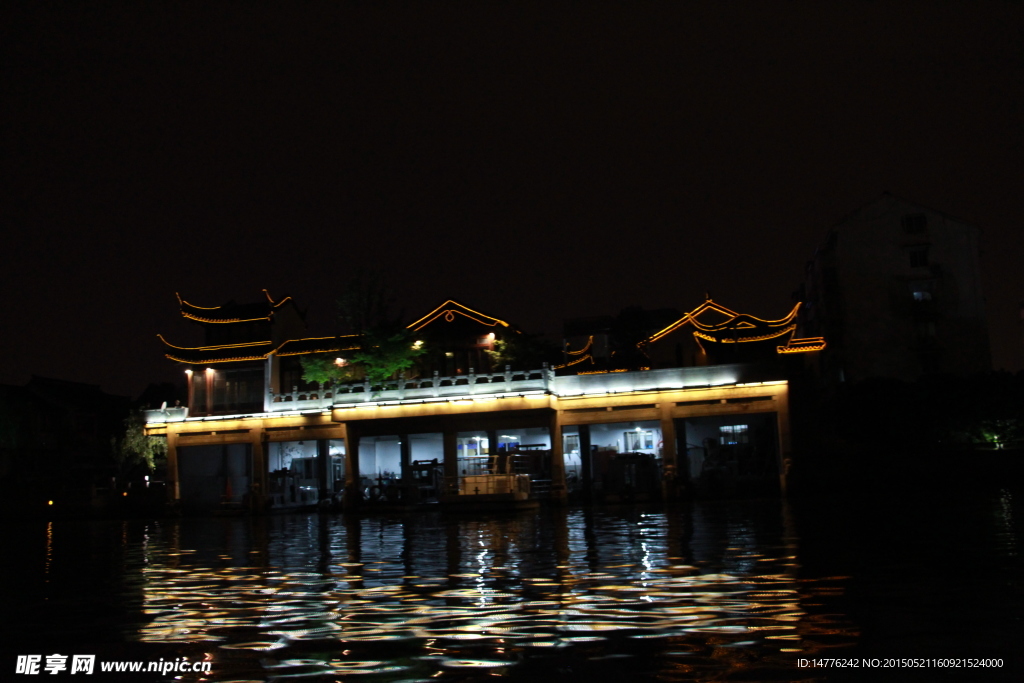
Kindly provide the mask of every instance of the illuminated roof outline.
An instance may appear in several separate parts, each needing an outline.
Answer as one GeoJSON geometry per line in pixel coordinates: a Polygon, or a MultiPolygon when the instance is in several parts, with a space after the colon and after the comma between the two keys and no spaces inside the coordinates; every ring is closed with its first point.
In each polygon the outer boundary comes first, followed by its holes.
{"type": "Polygon", "coordinates": [[[362,348],[359,342],[361,335],[343,335],[335,337],[307,338],[285,341],[273,352],[278,356],[304,355],[309,354],[358,350],[362,348]]]}
{"type": "Polygon", "coordinates": [[[705,302],[689,313],[684,314],[682,318],[643,341],[641,345],[652,343],[688,324],[692,324],[697,331],[704,333],[702,338],[712,341],[757,341],[777,337],[795,329],[794,321],[802,303],[797,303],[786,317],[776,320],[766,320],[747,314],[741,314],[721,306],[709,298],[705,302]],[[714,324],[702,324],[697,317],[711,310],[725,316],[727,320],[714,324]],[[728,340],[712,333],[730,332],[732,337],[728,340]],[[741,335],[737,333],[741,330],[757,331],[755,335],[741,335]]]}
{"type": "Polygon", "coordinates": [[[594,335],[589,335],[588,341],[581,349],[573,351],[574,350],[566,350],[566,353],[569,355],[577,356],[585,353],[591,349],[593,345],[594,339],[594,335]]]}
{"type": "Polygon", "coordinates": [[[777,353],[782,354],[802,353],[819,351],[824,349],[828,345],[823,337],[814,337],[812,338],[790,339],[786,346],[777,346],[777,353]]]}
{"type": "Polygon", "coordinates": [[[594,336],[590,334],[587,343],[581,348],[577,350],[567,350],[565,351],[568,356],[577,356],[577,357],[564,363],[557,365],[551,367],[556,370],[576,365],[585,361],[590,360],[592,366],[594,364],[594,360],[590,351],[593,348],[594,336]]]}
{"type": "Polygon", "coordinates": [[[456,313],[480,324],[493,327],[500,326],[514,330],[509,323],[472,309],[453,300],[448,300],[427,314],[406,327],[411,330],[419,331],[442,316],[446,322],[454,322],[456,313]]]}
{"type": "Polygon", "coordinates": [[[264,360],[271,355],[286,356],[357,350],[360,346],[357,335],[349,335],[338,337],[306,338],[286,341],[277,346],[271,341],[266,341],[199,347],[182,347],[171,344],[158,333],[158,337],[170,350],[164,356],[179,363],[196,364],[264,360]]]}
{"type": "MultiPolygon", "coordinates": [[[[594,360],[591,354],[588,354],[562,364],[552,366],[552,369],[556,370],[577,365],[577,364],[585,362],[589,360],[592,366],[594,364],[594,360]]],[[[577,374],[585,374],[587,373],[580,372],[577,374]]]]}
{"type": "Polygon", "coordinates": [[[692,334],[700,347],[704,350],[701,340],[722,343],[755,342],[779,338],[788,334],[789,338],[785,344],[776,346],[777,353],[784,354],[813,352],[822,350],[827,346],[824,337],[803,338],[799,339],[792,337],[797,328],[796,318],[802,304],[798,302],[786,317],[776,320],[768,320],[745,314],[739,314],[716,303],[709,298],[705,302],[672,324],[656,333],[638,345],[640,347],[659,340],[689,323],[695,328],[692,334]],[[697,318],[708,310],[728,317],[724,321],[713,324],[701,323],[697,318]]]}
{"type": "Polygon", "coordinates": [[[270,320],[276,310],[286,303],[292,301],[292,297],[286,297],[276,302],[266,288],[261,291],[267,299],[267,303],[238,304],[231,302],[220,306],[210,307],[197,306],[186,301],[176,292],[181,312],[184,317],[202,323],[231,323],[250,322],[262,320],[270,320]]]}

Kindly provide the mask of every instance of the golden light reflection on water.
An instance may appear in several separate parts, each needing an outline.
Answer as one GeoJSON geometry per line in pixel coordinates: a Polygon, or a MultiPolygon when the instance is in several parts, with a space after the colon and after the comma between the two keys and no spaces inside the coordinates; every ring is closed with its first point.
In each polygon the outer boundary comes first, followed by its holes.
{"type": "Polygon", "coordinates": [[[210,535],[184,521],[147,538],[142,609],[147,620],[134,635],[141,642],[215,644],[219,650],[259,653],[265,670],[276,676],[319,672],[330,675],[407,673],[425,679],[447,670],[478,669],[514,676],[551,652],[581,652],[591,662],[634,658],[643,653],[654,675],[670,679],[684,670],[690,678],[701,667],[745,666],[751,657],[791,670],[794,655],[849,643],[856,634],[844,619],[810,607],[842,591],[844,577],[808,582],[797,577],[797,547],[790,534],[737,530],[694,513],[646,514],[629,518],[561,511],[483,521],[445,518],[439,515],[387,519],[285,518],[205,521],[222,527],[225,547],[202,547],[210,535]]]}

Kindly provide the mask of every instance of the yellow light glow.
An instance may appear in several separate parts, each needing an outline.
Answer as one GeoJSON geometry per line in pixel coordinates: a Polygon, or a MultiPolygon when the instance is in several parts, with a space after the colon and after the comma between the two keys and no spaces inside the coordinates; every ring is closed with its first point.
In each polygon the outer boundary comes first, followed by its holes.
{"type": "Polygon", "coordinates": [[[52,506],[54,501],[50,500],[48,501],[48,505],[52,506]]]}
{"type": "Polygon", "coordinates": [[[270,344],[273,343],[269,340],[253,342],[249,342],[234,344],[219,345],[198,347],[181,347],[170,343],[159,334],[157,334],[158,338],[166,345],[172,348],[183,350],[200,351],[207,351],[238,348],[245,348],[270,344]]]}
{"type": "Polygon", "coordinates": [[[189,368],[185,370],[185,374],[189,376],[190,376],[193,374],[193,370],[190,368],[189,368]]]}
{"type": "Polygon", "coordinates": [[[213,368],[207,367],[204,371],[208,374],[213,374],[214,372],[213,368]]]}
{"type": "Polygon", "coordinates": [[[408,325],[407,329],[418,331],[443,315],[447,322],[452,322],[456,313],[484,325],[493,326],[500,325],[504,327],[510,327],[509,323],[474,310],[453,300],[448,300],[418,320],[408,325]]]}
{"type": "MultiPolygon", "coordinates": [[[[270,320],[274,314],[272,310],[268,316],[249,319],[231,318],[210,318],[198,315],[182,310],[181,312],[184,317],[201,322],[212,323],[224,323],[247,322],[261,320],[270,320]]],[[[190,308],[207,311],[217,311],[223,308],[222,306],[206,307],[196,305],[186,301],[176,291],[176,296],[182,308],[186,306],[190,308]]],[[[267,298],[273,309],[276,309],[291,299],[291,297],[286,297],[280,301],[275,303],[268,290],[264,289],[262,291],[267,298]]]]}
{"type": "Polygon", "coordinates": [[[123,492],[122,496],[123,495],[125,497],[127,496],[127,492],[123,492]]]}
{"type": "Polygon", "coordinates": [[[712,341],[722,343],[748,342],[761,341],[778,337],[795,330],[796,325],[794,324],[779,331],[764,335],[753,337],[744,337],[733,339],[727,337],[717,338],[703,332],[696,331],[692,332],[695,337],[702,338],[708,341],[712,341]]]}
{"type": "MultiPolygon", "coordinates": [[[[245,361],[265,360],[269,354],[249,356],[242,356],[219,359],[203,359],[203,362],[210,363],[219,363],[245,361]]],[[[196,359],[191,359],[178,357],[168,352],[165,357],[174,361],[188,364],[195,363],[196,359]]]]}
{"type": "Polygon", "coordinates": [[[346,346],[342,341],[347,339],[356,342],[360,335],[344,335],[339,337],[306,338],[295,340],[289,340],[284,342],[273,351],[271,353],[280,357],[298,355],[304,355],[316,353],[337,352],[358,350],[362,347],[359,343],[350,343],[346,346]],[[326,343],[313,349],[294,351],[287,351],[286,347],[293,342],[308,342],[310,341],[337,342],[333,344],[326,343]]]}
{"type": "Polygon", "coordinates": [[[777,353],[782,354],[801,353],[819,351],[824,349],[827,344],[823,337],[790,339],[788,344],[784,346],[777,346],[777,353]]]}
{"type": "MultiPolygon", "coordinates": [[[[578,364],[585,361],[590,360],[593,365],[593,360],[592,355],[588,354],[563,364],[557,365],[552,366],[553,369],[560,369],[578,364]]],[[[583,374],[582,372],[577,374],[583,374]]]]}
{"type": "Polygon", "coordinates": [[[343,358],[339,357],[335,359],[334,364],[339,367],[344,367],[348,365],[348,361],[343,358]]]}
{"type": "Polygon", "coordinates": [[[594,338],[593,335],[590,335],[586,344],[583,348],[574,351],[568,350],[565,352],[569,355],[579,355],[584,353],[592,347],[594,338]]]}
{"type": "Polygon", "coordinates": [[[267,316],[247,319],[235,318],[227,318],[219,319],[202,317],[183,311],[182,312],[183,317],[200,322],[218,324],[223,324],[243,322],[251,322],[263,320],[271,320],[271,315],[267,316]]]}
{"type": "Polygon", "coordinates": [[[759,327],[748,321],[755,321],[769,327],[781,327],[790,325],[800,309],[801,303],[797,303],[788,315],[781,319],[775,320],[768,320],[745,314],[740,314],[717,304],[709,299],[698,307],[667,327],[656,333],[646,340],[640,345],[652,343],[687,324],[691,324],[699,330],[706,332],[717,332],[733,329],[747,329],[759,327]],[[728,320],[714,325],[708,325],[700,322],[697,317],[709,310],[727,316],[728,320]]]}

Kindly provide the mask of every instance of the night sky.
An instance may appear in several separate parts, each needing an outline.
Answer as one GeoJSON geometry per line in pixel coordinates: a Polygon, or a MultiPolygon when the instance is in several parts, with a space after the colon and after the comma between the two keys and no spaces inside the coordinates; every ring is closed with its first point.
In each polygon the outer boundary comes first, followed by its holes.
{"type": "Polygon", "coordinates": [[[136,396],[151,382],[180,380],[181,368],[163,358],[157,332],[181,346],[200,343],[199,330],[180,320],[175,293],[200,306],[258,300],[263,287],[308,309],[311,335],[332,334],[339,288],[361,267],[384,273],[410,317],[452,297],[532,331],[558,333],[564,317],[615,313],[626,305],[693,309],[707,292],[730,308],[765,317],[784,316],[807,262],[828,227],[885,191],[979,225],[995,368],[1024,368],[1018,305],[1024,298],[1024,4],[905,2],[625,3],[620,6],[505,3],[287,3],[272,11],[238,3],[140,3],[131,7],[6,3],[2,13],[2,277],[4,307],[2,383],[24,383],[33,374],[93,383],[112,393],[136,396]]]}

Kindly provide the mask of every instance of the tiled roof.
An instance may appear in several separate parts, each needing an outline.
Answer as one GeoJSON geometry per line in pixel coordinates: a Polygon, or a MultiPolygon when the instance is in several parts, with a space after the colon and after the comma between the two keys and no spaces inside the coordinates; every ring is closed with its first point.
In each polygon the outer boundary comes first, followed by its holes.
{"type": "Polygon", "coordinates": [[[231,301],[221,306],[209,307],[203,307],[192,304],[182,299],[180,294],[177,295],[182,315],[187,318],[200,322],[211,323],[231,323],[258,320],[270,320],[276,310],[292,299],[287,297],[275,302],[268,292],[264,289],[265,301],[242,304],[231,301]]]}
{"type": "Polygon", "coordinates": [[[448,300],[406,327],[411,330],[418,331],[439,319],[448,322],[453,322],[459,316],[472,320],[486,326],[492,326],[511,327],[509,323],[472,309],[453,300],[448,300]]]}
{"type": "Polygon", "coordinates": [[[694,335],[704,340],[727,343],[742,341],[759,341],[775,338],[794,331],[796,327],[795,320],[800,307],[798,302],[785,318],[774,320],[765,320],[746,314],[740,314],[723,307],[709,299],[702,304],[675,322],[651,336],[642,344],[650,344],[688,324],[694,327],[694,335]],[[715,323],[705,323],[700,320],[701,316],[706,317],[709,312],[725,319],[715,323]]]}
{"type": "Polygon", "coordinates": [[[203,347],[177,347],[166,341],[162,336],[157,335],[168,348],[164,356],[175,361],[190,364],[201,364],[227,362],[263,360],[277,348],[272,341],[264,341],[240,344],[203,347]]]}
{"type": "Polygon", "coordinates": [[[276,355],[282,356],[355,350],[360,348],[359,335],[347,335],[338,337],[309,338],[285,341],[276,351],[276,355]]]}
{"type": "Polygon", "coordinates": [[[177,362],[195,364],[264,360],[272,354],[283,356],[354,350],[360,348],[358,337],[353,335],[340,337],[312,338],[289,340],[277,345],[270,341],[263,341],[239,344],[201,347],[179,347],[171,344],[158,334],[161,341],[167,346],[166,357],[177,362]]]}

